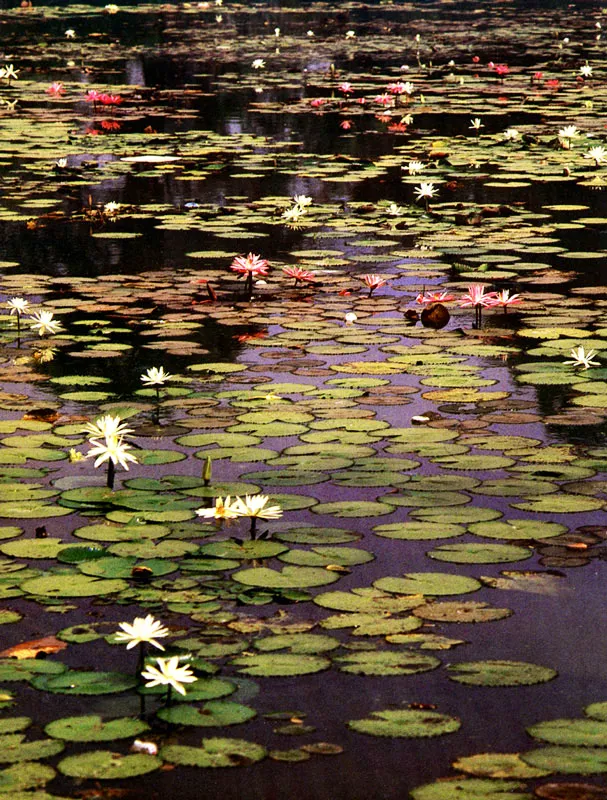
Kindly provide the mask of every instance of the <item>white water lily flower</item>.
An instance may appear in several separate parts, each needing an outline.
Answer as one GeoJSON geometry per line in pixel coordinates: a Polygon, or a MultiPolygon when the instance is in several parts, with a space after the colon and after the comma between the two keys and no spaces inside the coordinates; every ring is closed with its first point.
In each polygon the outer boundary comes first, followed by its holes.
{"type": "Polygon", "coordinates": [[[183,684],[195,682],[197,680],[189,666],[179,666],[179,656],[175,656],[169,659],[160,657],[156,659],[157,667],[150,665],[145,668],[141,673],[142,677],[146,679],[146,687],[152,687],[160,685],[173,687],[178,692],[183,695],[187,694],[183,684]]]}
{"type": "Polygon", "coordinates": [[[386,213],[392,216],[399,216],[403,214],[403,208],[394,203],[386,208],[386,213]]]}
{"type": "Polygon", "coordinates": [[[256,494],[258,495],[247,495],[243,498],[237,496],[233,507],[238,516],[244,516],[253,518],[270,519],[279,519],[283,514],[282,510],[279,505],[267,506],[270,498],[266,495],[256,494]]]}
{"type": "Polygon", "coordinates": [[[73,39],[76,35],[75,30],[71,29],[67,29],[65,32],[65,37],[69,39],[73,39]]]}
{"type": "Polygon", "coordinates": [[[121,204],[114,201],[110,201],[103,206],[103,213],[109,216],[112,216],[118,214],[121,208],[121,204]]]}
{"type": "Polygon", "coordinates": [[[480,118],[474,118],[470,120],[472,124],[468,127],[471,129],[477,130],[477,131],[481,129],[479,128],[485,127],[480,118]]]}
{"type": "Polygon", "coordinates": [[[293,198],[294,203],[301,208],[304,208],[312,204],[312,197],[308,196],[301,194],[303,195],[295,195],[293,198]]]}
{"type": "Polygon", "coordinates": [[[594,146],[584,154],[584,158],[594,160],[596,166],[607,162],[607,149],[601,146],[594,146]]]}
{"type": "Polygon", "coordinates": [[[347,312],[345,315],[345,321],[346,325],[350,325],[354,324],[357,320],[357,315],[353,312],[347,312]]]}
{"type": "Polygon", "coordinates": [[[87,458],[96,457],[94,464],[95,469],[103,463],[111,461],[115,465],[120,464],[125,470],[129,469],[128,463],[138,463],[137,458],[127,451],[132,447],[120,437],[115,436],[106,436],[104,443],[94,439],[89,440],[91,444],[96,445],[87,453],[87,458]]]}
{"type": "Polygon", "coordinates": [[[167,637],[170,631],[150,614],[145,617],[136,617],[132,623],[123,622],[119,623],[119,628],[123,629],[115,634],[115,640],[120,643],[127,643],[127,649],[130,649],[141,643],[148,643],[161,650],[166,649],[155,639],[167,637]]]}
{"type": "Polygon", "coordinates": [[[197,509],[195,513],[199,516],[205,518],[212,518],[216,520],[230,519],[234,519],[240,516],[235,507],[235,503],[231,503],[231,496],[226,496],[225,501],[220,497],[216,498],[215,506],[208,508],[203,508],[197,509]]]}
{"type": "Polygon", "coordinates": [[[503,134],[504,139],[507,141],[514,141],[519,137],[520,133],[517,129],[513,128],[508,128],[503,134]]]}
{"type": "Polygon", "coordinates": [[[581,77],[586,78],[592,77],[593,72],[593,68],[587,63],[583,65],[579,68],[579,73],[581,77]]]}
{"type": "Polygon", "coordinates": [[[586,353],[583,346],[579,346],[579,347],[571,349],[570,355],[572,356],[572,360],[562,362],[566,365],[580,366],[586,369],[590,368],[592,366],[600,366],[600,363],[596,361],[592,361],[592,358],[597,354],[595,350],[591,349],[586,353]]]}
{"type": "Polygon", "coordinates": [[[265,67],[265,60],[262,58],[258,58],[253,60],[252,65],[251,63],[252,68],[257,70],[265,67]]]}
{"type": "Polygon", "coordinates": [[[408,163],[407,168],[409,175],[416,175],[424,170],[426,165],[422,162],[418,160],[413,160],[408,163]]]}
{"type": "Polygon", "coordinates": [[[432,198],[436,195],[438,190],[436,189],[434,184],[430,182],[422,182],[419,186],[414,189],[416,195],[418,200],[425,198],[432,198]]]}
{"type": "Polygon", "coordinates": [[[163,385],[168,380],[173,377],[170,373],[164,371],[164,366],[159,368],[153,367],[148,369],[147,372],[140,376],[140,380],[147,385],[163,385]]]}
{"type": "Polygon", "coordinates": [[[299,218],[305,214],[305,209],[298,205],[296,205],[288,209],[287,209],[282,213],[281,218],[288,222],[291,222],[299,220],[299,218]]]}
{"type": "Polygon", "coordinates": [[[26,299],[19,297],[14,297],[7,301],[7,306],[10,310],[10,315],[16,314],[19,316],[25,312],[29,305],[29,303],[26,299]]]}
{"type": "Polygon", "coordinates": [[[102,437],[114,437],[118,436],[122,438],[127,434],[132,433],[133,429],[129,428],[126,424],[122,423],[120,416],[113,416],[109,414],[96,419],[94,423],[89,423],[81,430],[85,433],[89,433],[89,437],[96,439],[102,437]]]}
{"type": "Polygon", "coordinates": [[[62,326],[60,322],[54,319],[53,313],[45,310],[39,312],[35,312],[32,318],[35,320],[31,326],[31,330],[37,330],[39,335],[43,337],[46,333],[54,334],[62,330],[62,326]]]}

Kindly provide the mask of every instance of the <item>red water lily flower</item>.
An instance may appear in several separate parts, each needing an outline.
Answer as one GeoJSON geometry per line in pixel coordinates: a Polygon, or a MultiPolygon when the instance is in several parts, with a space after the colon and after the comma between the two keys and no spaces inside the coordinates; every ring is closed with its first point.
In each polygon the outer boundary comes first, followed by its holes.
{"type": "Polygon", "coordinates": [[[305,283],[316,283],[317,279],[314,273],[299,267],[284,267],[283,271],[286,275],[295,279],[295,286],[300,282],[305,283]]]}
{"type": "Polygon", "coordinates": [[[344,120],[340,123],[340,127],[344,130],[349,130],[352,126],[353,124],[351,120],[344,120]]]}
{"type": "Polygon", "coordinates": [[[62,83],[57,81],[52,83],[46,90],[47,94],[53,97],[58,97],[65,93],[65,90],[62,83]]]}

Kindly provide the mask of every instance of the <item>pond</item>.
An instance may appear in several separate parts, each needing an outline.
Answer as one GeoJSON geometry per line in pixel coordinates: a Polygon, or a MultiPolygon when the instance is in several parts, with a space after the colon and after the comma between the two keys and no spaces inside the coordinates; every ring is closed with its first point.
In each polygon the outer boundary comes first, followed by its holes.
{"type": "Polygon", "coordinates": [[[607,187],[605,13],[595,2],[258,3],[40,4],[1,3],[0,155],[0,484],[0,794],[14,798],[241,798],[245,800],[450,800],[607,799],[607,620],[605,594],[607,467],[607,187]]]}

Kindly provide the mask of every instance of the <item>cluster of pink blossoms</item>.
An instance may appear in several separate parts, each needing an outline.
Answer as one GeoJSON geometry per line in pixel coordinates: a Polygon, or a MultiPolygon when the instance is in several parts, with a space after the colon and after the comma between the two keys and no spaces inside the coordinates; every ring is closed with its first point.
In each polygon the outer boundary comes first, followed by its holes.
{"type": "MultiPolygon", "coordinates": [[[[460,307],[482,307],[487,308],[500,306],[506,310],[510,306],[519,304],[523,301],[519,294],[514,294],[510,295],[510,290],[506,289],[498,292],[485,292],[485,286],[481,284],[473,284],[468,287],[468,293],[461,298],[459,302],[460,307]]],[[[445,291],[439,292],[427,292],[421,293],[416,297],[416,302],[420,304],[427,304],[437,302],[441,303],[456,300],[455,296],[445,291]]]]}

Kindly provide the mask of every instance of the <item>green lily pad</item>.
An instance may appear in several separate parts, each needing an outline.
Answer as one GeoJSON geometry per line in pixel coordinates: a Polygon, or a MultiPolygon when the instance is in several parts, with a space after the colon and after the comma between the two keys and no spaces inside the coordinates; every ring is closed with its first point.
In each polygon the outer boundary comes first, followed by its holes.
{"type": "Polygon", "coordinates": [[[454,768],[469,774],[481,777],[506,779],[510,778],[519,779],[527,779],[541,777],[551,774],[548,770],[539,769],[526,764],[518,753],[484,753],[466,757],[462,757],[453,763],[454,768]]]}
{"type": "Polygon", "coordinates": [[[81,563],[79,568],[83,574],[105,578],[120,578],[129,579],[133,577],[133,570],[139,568],[146,571],[149,576],[160,576],[176,571],[178,566],[174,563],[161,558],[140,561],[134,557],[117,557],[110,556],[91,561],[81,563]]]}
{"type": "Polygon", "coordinates": [[[223,700],[210,701],[199,707],[182,703],[160,709],[157,713],[158,717],[166,722],[181,725],[203,727],[225,726],[244,723],[256,716],[256,711],[252,708],[235,702],[223,700]]]}
{"type": "Polygon", "coordinates": [[[352,566],[366,563],[374,559],[374,555],[365,550],[357,548],[332,546],[316,546],[310,551],[292,549],[278,557],[281,562],[303,566],[318,567],[333,565],[352,566]]]}
{"type": "Polygon", "coordinates": [[[441,601],[421,605],[414,609],[413,613],[422,619],[439,622],[472,623],[489,622],[503,619],[512,615],[512,610],[504,608],[495,608],[484,602],[466,601],[441,601]]]}
{"type": "Polygon", "coordinates": [[[133,737],[149,730],[149,726],[141,720],[127,717],[105,721],[98,715],[67,717],[56,720],[46,725],[44,731],[50,737],[74,742],[95,741],[110,741],[117,739],[133,737]]]}
{"type": "Polygon", "coordinates": [[[25,742],[23,734],[8,734],[0,737],[0,763],[28,762],[51,757],[61,752],[64,748],[64,743],[49,739],[25,742]]]}
{"type": "Polygon", "coordinates": [[[54,693],[73,695],[98,695],[122,692],[134,688],[137,684],[137,678],[123,673],[68,670],[60,675],[40,675],[31,679],[30,683],[37,689],[54,693]]]}
{"type": "Polygon", "coordinates": [[[533,685],[551,680],[558,674],[555,670],[531,663],[502,660],[490,660],[486,661],[464,662],[447,666],[450,679],[466,685],[481,686],[512,686],[533,685]]]}
{"type": "Polygon", "coordinates": [[[514,545],[488,544],[470,542],[462,544],[451,544],[443,545],[427,553],[428,557],[436,560],[454,563],[478,563],[482,564],[515,562],[527,559],[533,555],[533,551],[528,548],[514,545]]]}
{"type": "Polygon", "coordinates": [[[511,519],[502,521],[474,523],[469,526],[468,530],[476,535],[488,538],[515,540],[519,539],[526,540],[549,538],[567,532],[568,528],[558,523],[529,519],[511,519]]]}
{"type": "Polygon", "coordinates": [[[360,589],[354,589],[350,592],[340,591],[327,592],[319,594],[314,597],[314,603],[322,607],[345,612],[368,613],[386,612],[393,613],[410,610],[419,605],[419,597],[405,597],[395,596],[381,591],[375,588],[364,588],[360,589]]]}
{"type": "Polygon", "coordinates": [[[284,531],[274,534],[274,538],[285,542],[303,544],[340,544],[355,541],[361,538],[359,534],[340,528],[326,527],[304,526],[299,527],[290,527],[288,531],[284,531]]]}
{"type": "Polygon", "coordinates": [[[462,722],[457,718],[434,711],[411,709],[388,709],[390,710],[372,712],[372,716],[368,718],[348,721],[348,727],[357,732],[375,736],[380,736],[404,738],[421,738],[432,737],[455,732],[460,728],[462,722]]]}
{"type": "MultiPolygon", "coordinates": [[[[41,787],[53,779],[56,773],[54,769],[47,765],[34,762],[21,762],[0,771],[0,793],[6,794],[8,797],[15,798],[18,792],[28,789],[36,789],[41,787]]],[[[31,800],[38,800],[37,793],[26,796],[33,798],[31,800]]],[[[47,794],[48,800],[52,800],[51,796],[47,794]]],[[[40,798],[40,800],[45,800],[45,798],[40,798]]]]}
{"type": "Polygon", "coordinates": [[[46,597],[89,597],[117,593],[129,587],[124,580],[117,579],[113,580],[107,580],[76,573],[46,576],[24,581],[21,587],[27,594],[39,595],[46,597]]]}
{"type": "Polygon", "coordinates": [[[341,518],[363,518],[380,516],[392,513],[394,509],[383,503],[368,501],[353,501],[335,501],[323,503],[319,503],[310,510],[317,514],[327,514],[341,518]]]}
{"type": "Polygon", "coordinates": [[[259,639],[255,640],[255,648],[264,652],[272,652],[279,650],[288,649],[289,652],[297,654],[317,654],[333,650],[339,646],[340,642],[333,637],[325,635],[306,633],[294,633],[290,634],[277,634],[259,639]]]}
{"type": "Polygon", "coordinates": [[[287,566],[281,571],[263,567],[256,567],[240,570],[232,575],[233,580],[247,585],[273,589],[288,588],[304,588],[327,585],[338,580],[339,575],[320,568],[291,566],[287,566]]]}
{"type": "Polygon", "coordinates": [[[375,526],[371,529],[375,534],[384,538],[408,540],[430,540],[447,538],[451,538],[463,535],[466,531],[465,527],[452,523],[424,522],[409,521],[407,522],[392,523],[375,526]]]}
{"type": "Polygon", "coordinates": [[[591,748],[581,747],[571,747],[554,745],[521,753],[523,760],[531,766],[559,773],[585,775],[607,773],[607,748],[595,747],[591,748]]]}
{"type": "Polygon", "coordinates": [[[242,656],[235,659],[230,662],[238,668],[239,672],[250,675],[267,677],[304,675],[316,673],[329,668],[331,664],[330,660],[318,655],[282,653],[265,654],[242,656]]]}
{"type": "Polygon", "coordinates": [[[357,653],[353,653],[334,659],[341,671],[351,674],[376,676],[409,675],[432,670],[440,666],[440,660],[434,657],[407,650],[394,651],[382,650],[357,653]]]}
{"type": "Polygon", "coordinates": [[[376,580],[372,585],[378,589],[398,594],[438,595],[457,595],[477,591],[481,586],[480,582],[471,577],[441,573],[419,572],[421,573],[408,573],[403,577],[387,577],[376,580]]]}
{"type": "Polygon", "coordinates": [[[591,719],[556,719],[538,723],[527,728],[527,732],[534,738],[551,744],[590,747],[607,747],[607,721],[591,719]]]}
{"type": "Polygon", "coordinates": [[[64,775],[75,778],[99,780],[114,780],[140,776],[156,770],[161,766],[162,762],[159,758],[145,754],[131,754],[125,755],[110,751],[92,751],[71,756],[61,760],[57,766],[58,770],[64,775]]]}
{"type": "Polygon", "coordinates": [[[168,745],[162,748],[160,755],[162,759],[170,763],[187,766],[194,766],[206,768],[246,766],[257,762],[263,759],[267,753],[266,749],[260,745],[245,740],[222,738],[208,738],[203,740],[200,747],[177,745],[168,745]]]}
{"type": "Polygon", "coordinates": [[[458,779],[442,780],[420,786],[411,792],[412,800],[451,800],[455,796],[460,800],[532,800],[532,795],[524,789],[526,784],[514,781],[476,778],[456,778],[458,779]]]}
{"type": "Polygon", "coordinates": [[[245,541],[241,543],[231,540],[221,542],[212,542],[202,545],[197,552],[202,555],[222,559],[231,559],[244,560],[261,559],[273,557],[287,551],[288,547],[272,541],[260,540],[255,540],[245,541]]]}
{"type": "Polygon", "coordinates": [[[41,674],[56,675],[63,673],[67,668],[63,663],[40,659],[31,658],[25,659],[16,659],[8,658],[6,659],[0,659],[0,681],[4,682],[19,681],[23,680],[28,681],[35,675],[41,674]]]}
{"type": "Polygon", "coordinates": [[[30,717],[14,717],[10,718],[0,719],[0,734],[12,733],[24,730],[31,725],[32,721],[30,717]]]}
{"type": "Polygon", "coordinates": [[[39,539],[21,539],[17,541],[10,541],[0,545],[0,551],[6,555],[19,558],[49,559],[56,558],[61,549],[68,547],[63,540],[53,537],[39,539]]]}

